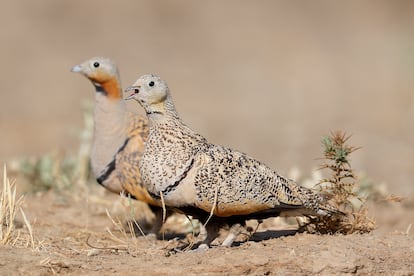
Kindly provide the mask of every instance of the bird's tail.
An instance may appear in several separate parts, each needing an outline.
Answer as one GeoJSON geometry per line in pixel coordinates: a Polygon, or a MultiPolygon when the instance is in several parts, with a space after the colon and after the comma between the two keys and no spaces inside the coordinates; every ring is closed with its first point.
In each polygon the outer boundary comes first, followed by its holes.
{"type": "Polygon", "coordinates": [[[336,207],[329,202],[325,197],[309,189],[301,186],[297,186],[301,190],[300,193],[304,197],[300,200],[302,200],[304,207],[314,213],[314,215],[328,217],[336,215],[346,215],[337,207],[336,207]]]}

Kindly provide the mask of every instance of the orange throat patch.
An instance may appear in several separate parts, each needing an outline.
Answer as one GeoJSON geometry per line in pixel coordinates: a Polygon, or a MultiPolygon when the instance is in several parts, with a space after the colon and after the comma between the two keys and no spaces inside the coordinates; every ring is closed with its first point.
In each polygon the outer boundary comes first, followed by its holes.
{"type": "Polygon", "coordinates": [[[108,81],[104,83],[102,83],[102,86],[104,90],[107,94],[108,98],[113,99],[118,99],[122,98],[122,92],[119,83],[116,79],[117,78],[113,78],[108,81]]]}

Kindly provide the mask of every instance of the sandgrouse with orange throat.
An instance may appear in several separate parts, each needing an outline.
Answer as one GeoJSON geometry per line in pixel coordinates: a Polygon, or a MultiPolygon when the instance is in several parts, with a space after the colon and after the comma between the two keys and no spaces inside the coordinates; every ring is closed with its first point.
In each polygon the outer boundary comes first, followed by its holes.
{"type": "Polygon", "coordinates": [[[119,193],[124,192],[129,193],[133,197],[150,205],[156,216],[151,232],[157,233],[162,224],[162,209],[158,207],[159,203],[150,196],[142,184],[141,176],[138,165],[140,159],[143,153],[148,134],[148,122],[145,117],[127,111],[126,104],[123,98],[122,91],[118,69],[115,63],[107,58],[99,57],[95,57],[73,67],[71,71],[79,73],[85,76],[91,81],[95,88],[94,130],[93,145],[91,155],[91,165],[93,173],[98,183],[114,193],[119,193]]]}

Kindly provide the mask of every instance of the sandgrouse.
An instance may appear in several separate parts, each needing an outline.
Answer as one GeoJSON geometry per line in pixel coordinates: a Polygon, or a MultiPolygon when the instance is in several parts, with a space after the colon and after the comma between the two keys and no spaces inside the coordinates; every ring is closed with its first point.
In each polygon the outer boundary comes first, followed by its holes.
{"type": "Polygon", "coordinates": [[[203,220],[210,220],[206,227],[208,233],[203,245],[208,245],[217,235],[218,228],[226,224],[231,226],[229,234],[221,245],[230,247],[244,225],[246,219],[261,219],[277,216],[289,216],[304,215],[327,216],[337,213],[336,209],[330,206],[323,197],[304,187],[280,175],[261,162],[241,152],[225,147],[209,143],[205,138],[184,124],[177,113],[166,82],[156,75],[143,75],[131,86],[127,88],[125,92],[133,92],[125,99],[134,99],[140,103],[145,110],[149,120],[149,134],[143,156],[139,162],[139,166],[144,184],[151,196],[155,198],[162,198],[166,206],[172,207],[203,220]]]}
{"type": "Polygon", "coordinates": [[[114,193],[127,192],[133,197],[149,204],[156,217],[155,221],[153,225],[152,232],[157,233],[162,224],[162,209],[158,206],[158,202],[151,197],[142,185],[141,176],[138,166],[138,163],[143,153],[144,145],[148,135],[148,123],[145,117],[127,111],[125,100],[123,100],[119,74],[116,64],[108,58],[96,57],[88,60],[79,65],[74,66],[71,71],[81,73],[91,81],[95,88],[94,131],[93,146],[91,154],[91,167],[97,182],[114,193]]]}

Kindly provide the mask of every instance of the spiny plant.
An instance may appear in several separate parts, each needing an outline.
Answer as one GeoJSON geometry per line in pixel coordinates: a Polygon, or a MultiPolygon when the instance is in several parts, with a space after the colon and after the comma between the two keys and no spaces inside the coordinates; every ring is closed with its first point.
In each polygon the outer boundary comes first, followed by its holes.
{"type": "Polygon", "coordinates": [[[349,158],[350,154],[359,148],[346,144],[350,137],[339,131],[332,132],[330,136],[322,138],[322,144],[324,148],[324,157],[325,161],[322,165],[320,169],[327,169],[331,171],[330,178],[322,179],[319,183],[323,188],[323,192],[326,196],[331,197],[335,205],[343,209],[352,208],[353,205],[351,199],[358,197],[354,192],[356,184],[356,177],[351,167],[349,158]]]}
{"type": "Polygon", "coordinates": [[[320,193],[346,215],[342,216],[337,216],[317,218],[312,218],[310,223],[307,227],[309,231],[323,233],[342,233],[346,234],[355,233],[364,233],[372,231],[375,226],[375,222],[367,216],[368,211],[364,201],[366,199],[356,193],[358,186],[358,180],[351,166],[350,159],[350,155],[359,148],[347,144],[350,137],[341,131],[334,131],[328,136],[322,138],[322,144],[324,151],[323,163],[320,168],[329,172],[329,176],[318,183],[320,189],[320,193]]]}

